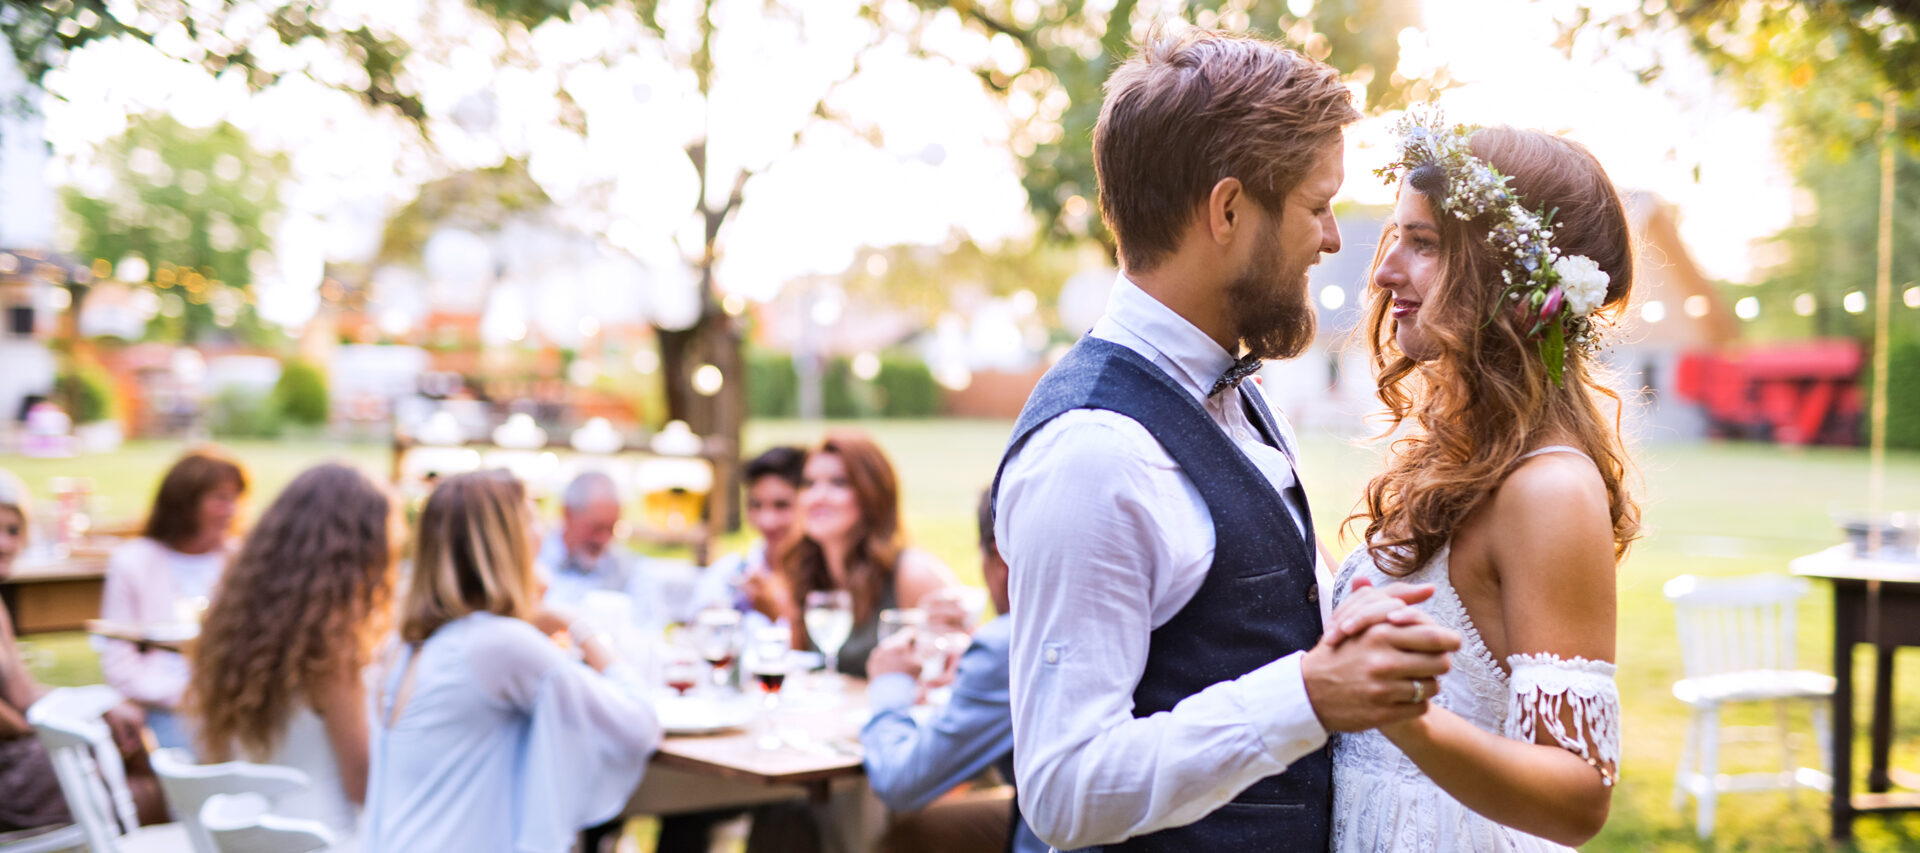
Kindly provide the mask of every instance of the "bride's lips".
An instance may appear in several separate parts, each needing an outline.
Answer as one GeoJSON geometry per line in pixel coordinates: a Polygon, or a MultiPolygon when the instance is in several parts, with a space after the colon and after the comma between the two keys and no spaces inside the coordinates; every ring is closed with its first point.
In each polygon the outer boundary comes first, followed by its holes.
{"type": "Polygon", "coordinates": [[[1395,299],[1392,304],[1392,316],[1396,319],[1405,319],[1417,313],[1421,303],[1416,301],[1400,299],[1395,299]]]}

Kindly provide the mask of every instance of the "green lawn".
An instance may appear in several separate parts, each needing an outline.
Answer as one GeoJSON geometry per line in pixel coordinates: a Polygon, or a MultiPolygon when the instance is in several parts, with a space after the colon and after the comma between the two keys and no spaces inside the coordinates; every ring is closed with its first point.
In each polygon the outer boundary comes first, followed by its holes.
{"type": "MultiPolygon", "coordinates": [[[[1728,575],[1784,571],[1788,559],[1838,542],[1830,511],[1865,508],[1866,454],[1851,450],[1795,450],[1743,445],[1651,444],[1636,456],[1644,479],[1646,535],[1629,556],[1620,575],[1620,682],[1626,713],[1625,767],[1608,828],[1587,850],[1824,850],[1825,798],[1819,795],[1747,794],[1722,799],[1716,844],[1694,842],[1690,817],[1671,808],[1671,782],[1687,715],[1668,691],[1679,667],[1672,613],[1659,592],[1664,581],[1678,574],[1728,575]]],[[[909,535],[974,582],[979,578],[972,515],[979,490],[988,484],[1010,427],[1006,422],[944,421],[861,423],[888,449],[901,473],[909,535]]],[[[114,456],[62,461],[4,459],[38,491],[56,474],[92,476],[110,514],[137,514],[179,444],[136,443],[114,456]]],[[[1331,536],[1378,460],[1375,452],[1328,438],[1304,437],[1305,476],[1323,536],[1331,536]]],[[[256,474],[256,509],[300,468],[324,458],[345,457],[382,472],[387,454],[383,447],[260,442],[231,445],[256,474]]],[[[36,670],[51,683],[77,683],[98,678],[89,650],[78,636],[35,637],[36,670]]],[[[1801,609],[1801,665],[1821,670],[1830,668],[1830,597],[1818,586],[1801,609]]],[[[1899,661],[1908,676],[1896,702],[1899,729],[1909,736],[1896,751],[1896,763],[1920,769],[1920,682],[1910,650],[1899,661]]],[[[1920,848],[1920,818],[1860,820],[1858,851],[1887,851],[1920,848]]],[[[1888,470],[1889,506],[1920,510],[1920,454],[1895,454],[1888,470]]],[[[828,425],[770,421],[751,425],[746,441],[750,451],[772,443],[816,441],[828,425]]],[[[1755,769],[1766,769],[1775,751],[1761,746],[1750,751],[1755,769]]],[[[1766,722],[1771,714],[1755,714],[1735,722],[1766,722]]],[[[1864,743],[1856,749],[1856,767],[1864,766],[1864,743]]],[[[1866,671],[1864,653],[1855,671],[1866,671]]]]}

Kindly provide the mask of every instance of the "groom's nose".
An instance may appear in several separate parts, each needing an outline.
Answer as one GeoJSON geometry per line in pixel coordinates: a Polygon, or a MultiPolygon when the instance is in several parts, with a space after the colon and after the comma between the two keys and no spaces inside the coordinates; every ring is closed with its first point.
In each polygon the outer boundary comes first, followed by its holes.
{"type": "Polygon", "coordinates": [[[1326,254],[1335,254],[1342,248],[1342,243],[1338,223],[1330,208],[1325,215],[1320,252],[1326,254]]]}

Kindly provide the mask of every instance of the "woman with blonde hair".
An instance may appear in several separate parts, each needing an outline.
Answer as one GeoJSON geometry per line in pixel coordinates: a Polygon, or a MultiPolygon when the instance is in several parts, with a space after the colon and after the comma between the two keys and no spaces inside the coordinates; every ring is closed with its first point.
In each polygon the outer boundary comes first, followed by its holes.
{"type": "Polygon", "coordinates": [[[362,672],[375,644],[388,628],[395,564],[405,533],[397,501],[359,470],[341,463],[325,463],[301,473],[260,517],[218,585],[194,648],[187,706],[198,724],[202,759],[214,761],[242,758],[300,769],[309,777],[309,787],[276,803],[276,813],[321,821],[335,831],[336,849],[351,848],[367,780],[368,731],[362,672]]]}
{"type": "Polygon", "coordinates": [[[501,471],[456,475],[438,484],[419,516],[411,578],[401,606],[398,644],[375,676],[365,846],[373,850],[464,850],[567,851],[579,831],[614,817],[639,783],[646,763],[661,740],[661,728],[632,670],[618,660],[607,637],[542,607],[534,573],[530,510],[523,484],[501,471]],[[571,660],[547,636],[569,632],[585,662],[571,660]]]}
{"type": "Polygon", "coordinates": [[[1620,706],[1614,676],[1616,568],[1639,529],[1637,506],[1625,484],[1628,462],[1619,429],[1620,399],[1603,384],[1595,353],[1602,328],[1627,302],[1633,278],[1632,249],[1622,201],[1603,168],[1582,145],[1550,134],[1506,128],[1460,129],[1427,112],[1408,117],[1400,160],[1381,172],[1399,183],[1398,201],[1374,262],[1367,336],[1392,431],[1408,428],[1392,445],[1386,470],[1369,482],[1363,499],[1367,541],[1342,566],[1328,636],[1334,642],[1403,606],[1365,586],[1397,581],[1434,585],[1433,596],[1417,607],[1464,638],[1447,674],[1409,682],[1406,702],[1428,705],[1424,713],[1373,731],[1337,735],[1333,741],[1335,850],[1558,850],[1586,842],[1604,826],[1620,759],[1620,706]]]}
{"type": "MultiPolygon", "coordinates": [[[[210,447],[193,450],[174,463],[163,477],[140,536],[118,547],[110,557],[101,606],[102,619],[135,624],[166,624],[194,618],[205,605],[230,555],[248,479],[242,466],[221,451],[210,447]]],[[[159,746],[188,748],[191,739],[174,714],[191,676],[185,657],[172,651],[139,648],[131,642],[108,640],[101,645],[100,660],[108,684],[146,710],[147,724],[159,746]]]]}
{"type": "Polygon", "coordinates": [[[769,597],[784,606],[765,615],[773,619],[788,618],[795,648],[809,647],[803,615],[807,593],[819,590],[847,590],[851,599],[854,628],[837,655],[840,672],[865,678],[867,658],[877,644],[878,614],[887,608],[920,606],[932,594],[958,585],[950,569],[931,553],[906,546],[902,527],[898,485],[893,466],[879,446],[863,433],[848,430],[832,432],[807,456],[797,497],[795,533],[778,546],[778,562],[788,595],[769,597]]]}

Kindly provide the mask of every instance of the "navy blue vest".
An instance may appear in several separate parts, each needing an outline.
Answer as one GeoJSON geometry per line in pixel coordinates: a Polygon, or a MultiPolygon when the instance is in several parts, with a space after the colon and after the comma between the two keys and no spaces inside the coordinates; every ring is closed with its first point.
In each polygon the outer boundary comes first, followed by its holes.
{"type": "MultiPolygon", "coordinates": [[[[1309,538],[1301,537],[1279,493],[1189,393],[1157,367],[1126,347],[1088,336],[1083,338],[1040,382],[1026,404],[1001,465],[1041,426],[1066,411],[1083,408],[1111,410],[1136,421],[1148,430],[1194,484],[1206,504],[1217,536],[1214,561],[1192,601],[1151,635],[1145,670],[1134,692],[1134,716],[1143,717],[1165,710],[1211,685],[1236,678],[1288,654],[1314,646],[1322,630],[1315,578],[1310,516],[1306,517],[1309,538]]],[[[1196,822],[1096,849],[1104,851],[1326,851],[1330,840],[1331,760],[1325,747],[1295,761],[1284,773],[1256,781],[1234,800],[1196,822]]],[[[1240,385],[1250,418],[1269,443],[1292,454],[1253,382],[1240,385]]],[[[1295,493],[1297,508],[1306,513],[1304,493],[1295,493]]]]}

